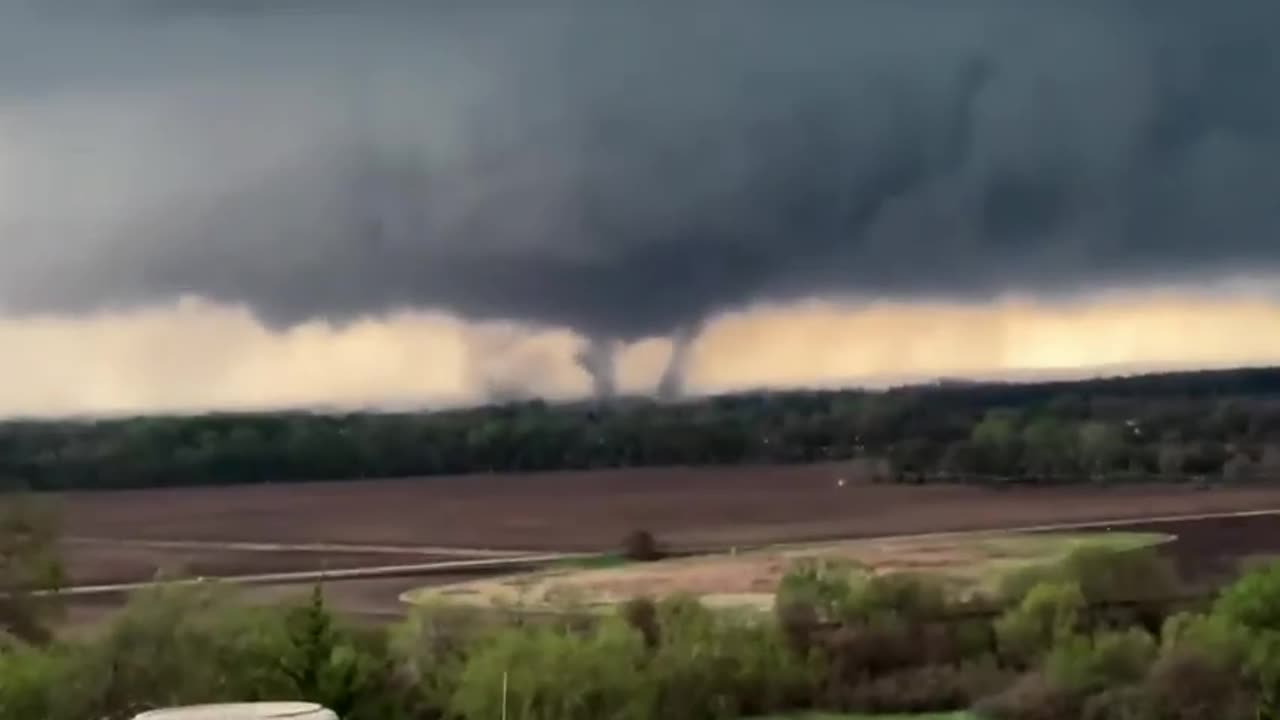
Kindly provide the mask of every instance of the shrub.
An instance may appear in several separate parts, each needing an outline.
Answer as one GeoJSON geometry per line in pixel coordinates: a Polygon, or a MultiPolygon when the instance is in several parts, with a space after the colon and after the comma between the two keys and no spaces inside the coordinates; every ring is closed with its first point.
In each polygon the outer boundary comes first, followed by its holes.
{"type": "Polygon", "coordinates": [[[647,562],[660,560],[665,556],[657,541],[652,534],[645,530],[634,530],[623,539],[621,553],[623,557],[632,561],[647,562]]]}
{"type": "Polygon", "coordinates": [[[16,646],[0,655],[0,718],[48,718],[60,720],[69,716],[58,710],[57,689],[71,678],[66,668],[68,664],[65,657],[52,651],[16,646]]]}
{"type": "Polygon", "coordinates": [[[1068,582],[1046,582],[1035,585],[1024,596],[1018,606],[1008,611],[995,622],[995,631],[999,652],[1006,661],[1026,668],[1051,648],[1056,641],[1074,634],[1080,627],[1080,615],[1085,606],[1084,596],[1078,585],[1068,582]]]}
{"type": "Polygon", "coordinates": [[[800,656],[808,656],[814,648],[816,637],[822,626],[822,620],[814,603],[801,601],[794,598],[783,601],[780,594],[775,603],[776,622],[783,633],[792,652],[800,656]]]}
{"type": "Polygon", "coordinates": [[[1077,585],[1088,604],[1124,601],[1164,601],[1176,597],[1181,589],[1181,583],[1173,563],[1154,549],[1118,550],[1100,546],[1084,546],[1072,551],[1062,562],[1055,565],[1031,568],[1008,576],[1002,587],[1002,595],[1015,602],[1037,584],[1043,582],[1065,582],[1077,585]]]}
{"type": "Polygon", "coordinates": [[[643,675],[645,651],[641,637],[618,618],[609,618],[599,623],[592,631],[579,634],[559,631],[546,625],[512,626],[493,633],[465,661],[451,705],[452,715],[470,720],[486,720],[501,716],[506,686],[505,702],[510,716],[530,720],[594,720],[605,717],[621,720],[650,720],[653,694],[643,675]]]}
{"type": "Polygon", "coordinates": [[[1222,592],[1213,608],[1214,614],[1253,629],[1280,631],[1280,562],[1274,562],[1251,570],[1222,592]]]}
{"type": "Polygon", "coordinates": [[[358,630],[341,626],[326,606],[321,588],[316,585],[309,601],[286,610],[283,620],[284,636],[278,644],[276,663],[288,684],[283,696],[299,697],[317,702],[333,710],[341,717],[353,720],[393,720],[396,708],[402,706],[397,697],[401,692],[394,681],[395,671],[384,634],[374,631],[358,630]]]}
{"type": "Polygon", "coordinates": [[[414,717],[439,717],[446,713],[458,688],[463,670],[472,651],[483,644],[485,638],[506,627],[499,619],[481,609],[438,601],[432,604],[416,606],[406,622],[395,631],[392,646],[401,666],[401,674],[414,689],[411,708],[415,711],[414,717]]]}
{"type": "Polygon", "coordinates": [[[1152,637],[1140,629],[1131,628],[1125,631],[1103,633],[1092,637],[1076,636],[1060,639],[1046,658],[1044,672],[1055,684],[1081,694],[1092,694],[1111,688],[1128,686],[1142,681],[1156,654],[1156,646],[1152,637]]]}
{"type": "Polygon", "coordinates": [[[0,682],[0,708],[42,706],[41,713],[12,715],[0,711],[0,717],[39,717],[49,720],[120,719],[154,707],[295,697],[331,704],[350,720],[400,720],[398,691],[390,681],[393,671],[379,632],[353,632],[339,626],[320,602],[291,609],[242,607],[225,588],[210,584],[151,588],[136,595],[99,635],[72,645],[53,647],[44,652],[26,650],[3,659],[21,663],[21,672],[9,673],[0,682]]]}
{"type": "Polygon", "coordinates": [[[894,573],[881,575],[862,575],[855,578],[843,615],[843,619],[853,621],[867,620],[887,616],[923,621],[943,619],[949,609],[948,595],[943,584],[934,577],[904,573],[894,573]]]}
{"type": "Polygon", "coordinates": [[[1147,701],[1141,689],[1137,687],[1120,687],[1106,690],[1087,699],[1081,709],[1081,720],[1150,720],[1151,716],[1147,713],[1147,701]]]}
{"type": "Polygon", "coordinates": [[[56,602],[34,596],[32,591],[58,588],[63,584],[64,572],[58,539],[58,520],[46,505],[24,498],[4,497],[0,501],[0,634],[32,642],[48,642],[51,636],[47,626],[59,608],[56,602]]]}
{"type": "Polygon", "coordinates": [[[853,586],[857,571],[852,564],[829,559],[814,558],[799,560],[791,566],[781,579],[775,595],[775,607],[779,618],[791,623],[805,622],[814,624],[834,621],[844,616],[852,602],[853,586]]]}
{"type": "Polygon", "coordinates": [[[1004,691],[984,699],[975,704],[974,709],[978,717],[991,720],[1080,720],[1082,700],[1074,693],[1054,683],[1039,673],[1031,673],[1021,677],[1004,691]]]}
{"type": "Polygon", "coordinates": [[[705,619],[686,614],[661,613],[664,619],[662,643],[649,664],[648,671],[657,694],[653,717],[674,720],[720,717],[742,717],[775,712],[807,704],[814,695],[814,675],[818,665],[790,651],[785,637],[777,626],[748,616],[709,614],[705,619]]]}
{"type": "Polygon", "coordinates": [[[1153,632],[1157,631],[1180,594],[1182,584],[1171,561],[1153,549],[1119,550],[1095,546],[1085,546],[1072,552],[1059,564],[1028,569],[1006,577],[1001,589],[1006,601],[1017,602],[1038,583],[1071,583],[1079,587],[1086,606],[1082,612],[1083,624],[1091,628],[1112,627],[1139,624],[1153,632]]]}
{"type": "Polygon", "coordinates": [[[955,665],[926,665],[902,670],[845,686],[832,688],[826,703],[846,711],[892,714],[946,712],[970,707],[978,700],[1009,684],[1010,678],[991,658],[955,665]]]}
{"type": "Polygon", "coordinates": [[[848,686],[855,685],[867,679],[919,664],[919,650],[912,626],[893,618],[881,618],[874,621],[841,626],[826,634],[821,645],[822,653],[828,664],[831,681],[848,686]]]}
{"type": "Polygon", "coordinates": [[[1161,649],[1164,654],[1184,648],[1192,648],[1198,654],[1210,659],[1219,666],[1231,668],[1241,667],[1247,659],[1252,638],[1251,633],[1243,626],[1222,615],[1207,615],[1184,613],[1169,618],[1164,624],[1161,634],[1161,649]]]}
{"type": "Polygon", "coordinates": [[[1185,644],[1161,654],[1142,687],[1143,704],[1149,717],[1161,720],[1230,720],[1255,717],[1258,709],[1257,697],[1249,690],[1241,674],[1212,655],[1185,644]]]}
{"type": "Polygon", "coordinates": [[[650,597],[636,597],[630,599],[620,607],[620,614],[627,624],[639,633],[644,640],[647,648],[653,649],[658,645],[661,635],[657,605],[650,597]]]}
{"type": "Polygon", "coordinates": [[[1166,624],[1164,639],[1166,652],[1193,653],[1201,662],[1211,664],[1218,672],[1237,676],[1248,681],[1261,717],[1280,717],[1280,632],[1247,625],[1240,620],[1252,617],[1255,611],[1266,612],[1252,603],[1258,600],[1258,595],[1243,593],[1238,599],[1248,600],[1240,604],[1228,603],[1220,604],[1211,615],[1179,615],[1166,624]]]}

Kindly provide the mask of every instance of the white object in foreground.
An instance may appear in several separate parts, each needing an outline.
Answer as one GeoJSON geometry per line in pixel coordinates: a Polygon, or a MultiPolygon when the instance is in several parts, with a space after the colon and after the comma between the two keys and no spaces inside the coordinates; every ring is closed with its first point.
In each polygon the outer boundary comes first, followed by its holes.
{"type": "Polygon", "coordinates": [[[248,703],[205,705],[155,710],[136,715],[134,720],[339,720],[332,711],[315,704],[296,702],[266,702],[264,703],[248,703]]]}

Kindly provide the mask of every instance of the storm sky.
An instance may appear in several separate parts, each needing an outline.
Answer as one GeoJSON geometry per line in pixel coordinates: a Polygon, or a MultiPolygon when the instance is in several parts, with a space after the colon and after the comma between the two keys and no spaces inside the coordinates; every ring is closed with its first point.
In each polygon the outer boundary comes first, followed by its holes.
{"type": "MultiPolygon", "coordinates": [[[[1280,5],[1272,0],[812,0],[449,2],[297,0],[0,0],[0,337],[27,344],[27,355],[71,351],[80,364],[49,408],[108,407],[74,381],[130,359],[99,354],[102,347],[127,347],[125,327],[166,312],[178,338],[217,318],[238,318],[209,352],[267,337],[280,348],[321,327],[332,343],[310,349],[315,364],[342,338],[375,326],[455,370],[421,369],[459,378],[445,393],[404,384],[405,397],[590,391],[573,358],[595,370],[594,391],[625,381],[628,352],[645,355],[646,381],[664,386],[687,369],[700,388],[818,381],[898,371],[1000,370],[1016,364],[1006,356],[968,365],[953,348],[912,364],[903,344],[938,335],[905,317],[864,330],[876,312],[914,313],[935,328],[985,312],[995,346],[1006,347],[1009,323],[1052,329],[1110,303],[1131,329],[1157,321],[1181,346],[1151,342],[1127,355],[1069,352],[1062,337],[1019,352],[1056,347],[1057,366],[1206,362],[1189,330],[1209,308],[1223,325],[1252,322],[1245,335],[1274,334],[1280,250],[1280,5]],[[839,359],[778,375],[771,339],[799,331],[818,308],[834,324],[787,351],[839,359]],[[709,348],[746,317],[759,326],[716,356],[709,348]],[[884,368],[869,357],[896,354],[901,360],[884,368]]],[[[287,402],[384,401],[398,393],[392,381],[353,397],[301,391],[287,402]]],[[[199,383],[243,371],[243,358],[215,368],[186,358],[185,383],[199,383]]],[[[1280,349],[1233,341],[1218,360],[1273,361],[1280,349]]],[[[277,349],[270,362],[281,384],[305,362],[302,351],[277,349]]],[[[125,383],[128,407],[173,406],[125,383]]],[[[0,411],[40,412],[41,396],[8,403],[0,391],[0,411]]],[[[176,403],[213,406],[252,400],[215,396],[176,403]]]]}

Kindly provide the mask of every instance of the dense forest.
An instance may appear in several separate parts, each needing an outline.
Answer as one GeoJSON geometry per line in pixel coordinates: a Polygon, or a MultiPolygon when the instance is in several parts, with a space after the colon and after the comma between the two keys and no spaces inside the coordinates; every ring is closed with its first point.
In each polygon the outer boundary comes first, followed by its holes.
{"type": "Polygon", "coordinates": [[[948,382],[878,391],[850,390],[734,394],[669,403],[637,398],[558,405],[538,401],[436,412],[324,414],[293,412],[53,421],[12,421],[0,424],[0,480],[7,488],[43,489],[142,487],[638,466],[813,462],[857,458],[869,460],[879,480],[901,482],[959,481],[992,483],[1117,482],[1151,479],[1246,482],[1273,477],[1280,466],[1280,367],[1164,374],[1050,383],[982,383],[948,382]]]}

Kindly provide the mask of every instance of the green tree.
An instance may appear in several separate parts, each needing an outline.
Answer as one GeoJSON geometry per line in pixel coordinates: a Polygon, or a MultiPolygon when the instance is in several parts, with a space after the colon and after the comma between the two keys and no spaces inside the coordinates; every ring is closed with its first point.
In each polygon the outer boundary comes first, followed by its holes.
{"type": "Polygon", "coordinates": [[[1086,601],[1078,585],[1071,582],[1045,582],[1034,585],[1014,608],[1007,611],[996,621],[995,632],[1000,653],[1009,661],[1022,666],[1029,666],[1057,643],[1079,632],[1086,601]]]}
{"type": "Polygon", "coordinates": [[[1099,421],[1091,421],[1079,426],[1079,452],[1082,466],[1096,476],[1104,475],[1117,467],[1124,455],[1125,447],[1125,440],[1123,432],[1117,425],[1099,421]]]}
{"type": "Polygon", "coordinates": [[[53,599],[39,597],[39,592],[55,590],[63,585],[64,575],[58,539],[58,524],[55,516],[48,508],[28,498],[12,496],[0,500],[0,618],[0,630],[29,641],[42,641],[49,638],[45,623],[50,612],[57,611],[53,599]]]}
{"type": "Polygon", "coordinates": [[[582,633],[565,632],[551,625],[512,626],[484,641],[467,660],[452,701],[452,713],[468,720],[486,720],[501,716],[505,705],[508,716],[525,720],[594,720],[607,717],[619,720],[646,720],[659,716],[652,713],[653,691],[644,678],[645,650],[643,639],[621,619],[611,618],[582,633]]]}
{"type": "Polygon", "coordinates": [[[975,425],[971,433],[971,440],[981,457],[984,471],[1002,474],[1012,474],[1016,469],[1020,448],[1017,413],[1004,409],[989,411],[980,423],[975,425]]]}
{"type": "Polygon", "coordinates": [[[373,636],[362,644],[358,633],[340,626],[326,605],[322,588],[318,585],[313,588],[308,602],[288,610],[284,618],[286,637],[279,650],[279,667],[289,682],[293,695],[315,701],[352,720],[391,720],[393,688],[385,681],[394,672],[385,650],[373,636]]]}
{"type": "Polygon", "coordinates": [[[1052,476],[1072,472],[1076,451],[1074,439],[1067,425],[1057,418],[1047,417],[1039,417],[1023,429],[1022,440],[1025,447],[1024,458],[1026,469],[1029,473],[1039,476],[1052,476]]]}
{"type": "Polygon", "coordinates": [[[1280,632],[1280,562],[1272,562],[1249,572],[1224,590],[1214,604],[1214,614],[1256,631],[1267,631],[1280,632]]]}

